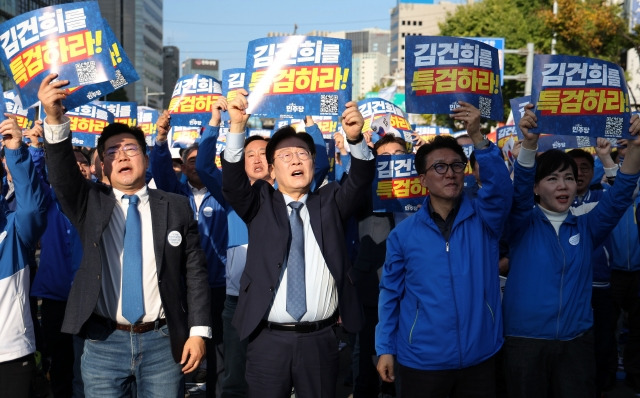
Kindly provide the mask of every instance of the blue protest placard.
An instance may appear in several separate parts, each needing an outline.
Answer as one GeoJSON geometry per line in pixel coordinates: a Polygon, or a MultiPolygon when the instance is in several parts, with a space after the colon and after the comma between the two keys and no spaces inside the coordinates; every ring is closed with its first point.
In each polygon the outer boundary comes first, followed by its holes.
{"type": "Polygon", "coordinates": [[[98,98],[103,97],[112,92],[129,84],[139,80],[139,76],[118,40],[105,19],[103,19],[104,34],[105,40],[108,46],[111,62],[113,66],[115,75],[114,79],[103,82],[68,89],[72,92],[65,101],[65,106],[72,108],[92,101],[98,98]]]}
{"type": "Polygon", "coordinates": [[[248,113],[262,117],[289,118],[302,118],[306,115],[339,116],[351,97],[351,61],[351,41],[326,37],[304,36],[288,36],[258,39],[249,42],[247,54],[245,88],[250,92],[248,113]]]}
{"type": "Polygon", "coordinates": [[[78,2],[52,6],[25,13],[0,24],[0,58],[9,75],[14,81],[24,107],[29,107],[38,101],[37,94],[41,81],[51,72],[58,73],[61,79],[70,81],[69,88],[107,81],[115,77],[104,32],[102,19],[97,2],[78,2]]]}
{"type": "Polygon", "coordinates": [[[374,212],[414,212],[418,210],[418,205],[422,203],[427,193],[427,189],[422,186],[414,166],[414,156],[410,154],[405,155],[383,155],[377,156],[376,163],[376,172],[374,180],[372,184],[373,206],[374,212]]]}
{"type": "MultiPolygon", "coordinates": [[[[543,152],[550,149],[564,149],[585,148],[595,146],[596,142],[595,137],[575,135],[577,136],[558,134],[547,134],[546,131],[539,131],[540,136],[538,142],[538,151],[543,152]]],[[[525,105],[531,103],[531,96],[516,97],[510,101],[514,120],[514,129],[518,139],[523,141],[524,137],[519,127],[519,123],[525,112],[525,105]]]]}
{"type": "MultiPolygon", "coordinates": [[[[34,108],[23,108],[19,96],[15,90],[8,90],[3,93],[5,110],[8,113],[13,114],[21,129],[28,129],[32,127],[34,123],[36,115],[36,112],[34,108]]],[[[0,120],[4,119],[4,110],[0,115],[0,120]]]]}
{"type": "Polygon", "coordinates": [[[505,38],[491,37],[468,37],[468,38],[479,41],[486,44],[490,45],[498,50],[498,56],[500,68],[500,85],[503,86],[504,84],[504,72],[505,38]]]}
{"type": "MultiPolygon", "coordinates": [[[[6,118],[7,117],[3,114],[7,113],[7,110],[6,101],[4,98],[3,101],[0,101],[0,122],[4,121],[6,118]]],[[[0,83],[0,91],[2,91],[2,86],[0,83]]]]}
{"type": "Polygon", "coordinates": [[[614,138],[630,138],[629,129],[630,111],[628,93],[623,71],[618,65],[597,59],[573,56],[555,55],[535,55],[534,60],[534,70],[531,96],[537,118],[537,128],[531,130],[531,132],[573,136],[577,137],[582,136],[614,138]]]}
{"type": "Polygon", "coordinates": [[[470,103],[479,109],[482,117],[497,120],[503,120],[503,105],[500,84],[500,70],[498,50],[490,45],[472,39],[451,37],[419,36],[406,36],[405,43],[406,87],[405,87],[407,112],[414,113],[450,114],[453,109],[457,108],[460,100],[470,103]]]}
{"type": "Polygon", "coordinates": [[[104,101],[94,101],[93,103],[106,109],[114,115],[114,122],[118,123],[122,123],[127,125],[133,127],[137,126],[137,103],[135,102],[104,101]]]}
{"type": "Polygon", "coordinates": [[[182,76],[176,83],[168,109],[171,116],[171,126],[197,127],[201,127],[207,124],[211,117],[211,110],[218,97],[222,96],[222,88],[220,82],[216,79],[207,75],[197,74],[182,76]]]}
{"type": "Polygon", "coordinates": [[[157,121],[159,116],[159,112],[152,108],[144,106],[137,106],[137,117],[138,127],[143,131],[145,136],[145,140],[148,146],[153,146],[155,142],[155,138],[157,134],[157,121]]]}
{"type": "MultiPolygon", "coordinates": [[[[229,69],[223,70],[222,74],[222,78],[221,85],[222,93],[226,98],[228,103],[232,101],[237,95],[237,91],[244,88],[245,82],[245,72],[244,68],[233,68],[229,69]]],[[[223,121],[228,121],[229,117],[228,112],[223,112],[221,116],[223,121]]]]}
{"type": "Polygon", "coordinates": [[[417,125],[414,129],[415,134],[417,139],[419,139],[425,142],[428,142],[436,136],[441,135],[449,135],[453,134],[452,128],[443,127],[439,126],[435,126],[417,125]]]}
{"type": "Polygon", "coordinates": [[[72,133],[72,144],[75,146],[92,147],[96,147],[98,139],[104,128],[109,124],[114,122],[114,115],[106,109],[93,104],[86,104],[67,112],[66,115],[70,120],[70,129],[72,133]]]}
{"type": "Polygon", "coordinates": [[[171,128],[168,135],[169,139],[169,148],[187,148],[195,143],[200,141],[201,133],[201,127],[177,126],[171,126],[171,128]]]}

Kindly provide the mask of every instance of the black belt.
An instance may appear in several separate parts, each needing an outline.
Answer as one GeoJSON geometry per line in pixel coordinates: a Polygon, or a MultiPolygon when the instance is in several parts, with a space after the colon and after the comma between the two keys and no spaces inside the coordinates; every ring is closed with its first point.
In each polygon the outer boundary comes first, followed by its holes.
{"type": "Polygon", "coordinates": [[[318,321],[311,322],[281,323],[271,322],[264,320],[260,322],[261,327],[272,330],[289,331],[300,333],[309,333],[321,330],[336,323],[338,319],[338,312],[336,311],[332,316],[326,319],[318,321]]]}
{"type": "Polygon", "coordinates": [[[114,328],[118,330],[126,331],[134,333],[145,333],[154,330],[156,330],[166,324],[166,319],[162,318],[155,321],[143,323],[129,324],[120,324],[110,319],[101,316],[94,313],[91,315],[91,319],[109,327],[110,328],[114,328]]]}

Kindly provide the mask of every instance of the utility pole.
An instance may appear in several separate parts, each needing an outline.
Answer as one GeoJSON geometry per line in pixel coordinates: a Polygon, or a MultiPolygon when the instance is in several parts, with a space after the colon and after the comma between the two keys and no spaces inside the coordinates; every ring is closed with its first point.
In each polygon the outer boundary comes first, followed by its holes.
{"type": "Polygon", "coordinates": [[[505,75],[503,80],[510,80],[525,81],[525,95],[530,95],[532,88],[533,61],[534,55],[534,43],[527,43],[526,49],[504,49],[505,54],[515,54],[528,57],[526,59],[526,69],[524,74],[512,75],[505,75]]]}

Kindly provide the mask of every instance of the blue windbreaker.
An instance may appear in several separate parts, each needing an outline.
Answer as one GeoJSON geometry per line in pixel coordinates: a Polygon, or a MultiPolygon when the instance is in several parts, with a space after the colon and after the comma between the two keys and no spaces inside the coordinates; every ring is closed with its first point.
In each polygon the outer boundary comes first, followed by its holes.
{"type": "Polygon", "coordinates": [[[478,199],[472,200],[463,192],[459,210],[452,227],[448,243],[429,214],[429,195],[417,213],[401,222],[391,232],[387,240],[387,252],[380,285],[379,308],[379,322],[376,328],[376,350],[378,355],[394,354],[400,364],[416,369],[431,370],[461,369],[481,363],[495,354],[503,344],[499,280],[498,276],[499,242],[504,223],[509,213],[512,197],[511,181],[500,151],[495,145],[475,152],[481,171],[482,188],[478,193],[478,199]]]}

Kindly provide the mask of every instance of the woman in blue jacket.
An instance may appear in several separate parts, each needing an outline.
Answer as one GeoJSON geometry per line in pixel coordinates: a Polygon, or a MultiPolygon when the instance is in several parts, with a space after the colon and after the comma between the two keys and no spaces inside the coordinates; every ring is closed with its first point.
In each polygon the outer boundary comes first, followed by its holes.
{"type": "MultiPolygon", "coordinates": [[[[593,249],[607,237],[631,202],[633,190],[640,173],[640,140],[629,140],[629,154],[621,168],[614,185],[588,214],[577,216],[568,211],[576,193],[577,166],[571,157],[562,151],[555,150],[547,151],[536,159],[538,135],[527,130],[536,127],[536,117],[529,104],[519,125],[525,137],[515,168],[513,203],[509,220],[510,258],[511,267],[504,294],[503,307],[505,338],[505,364],[508,395],[512,398],[541,397],[551,396],[558,398],[574,397],[579,398],[595,396],[595,369],[592,326],[593,318],[590,304],[592,275],[591,260],[593,249]]],[[[633,115],[629,131],[635,136],[640,130],[640,119],[633,115]]]]}

